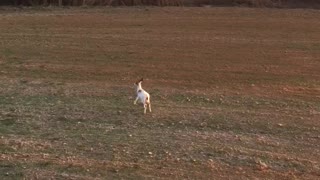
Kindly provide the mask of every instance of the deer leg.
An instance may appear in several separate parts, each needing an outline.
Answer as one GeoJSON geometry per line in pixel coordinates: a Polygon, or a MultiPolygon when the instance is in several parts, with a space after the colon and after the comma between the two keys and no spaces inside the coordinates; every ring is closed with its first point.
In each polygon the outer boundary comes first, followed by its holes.
{"type": "Polygon", "coordinates": [[[139,98],[140,97],[136,97],[135,102],[134,100],[134,104],[135,106],[137,102],[139,98]]]}
{"type": "Polygon", "coordinates": [[[144,114],[146,114],[147,106],[146,102],[144,105],[144,114]]]}
{"type": "Polygon", "coordinates": [[[149,107],[149,112],[153,112],[151,110],[151,103],[150,102],[148,103],[149,107]]]}

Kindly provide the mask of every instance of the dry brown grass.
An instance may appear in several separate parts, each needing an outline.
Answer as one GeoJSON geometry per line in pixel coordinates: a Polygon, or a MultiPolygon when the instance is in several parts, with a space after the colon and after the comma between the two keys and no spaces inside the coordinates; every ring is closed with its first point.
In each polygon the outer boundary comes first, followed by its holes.
{"type": "Polygon", "coordinates": [[[320,80],[320,36],[319,11],[233,8],[128,8],[60,9],[50,8],[46,9],[25,9],[21,11],[9,9],[0,13],[0,137],[0,179],[104,179],[108,178],[125,179],[155,178],[160,179],[246,179],[317,179],[320,174],[319,150],[320,136],[320,80]],[[134,92],[132,84],[142,75],[146,79],[143,86],[150,93],[154,112],[143,117],[141,107],[133,105],[134,92]]]}

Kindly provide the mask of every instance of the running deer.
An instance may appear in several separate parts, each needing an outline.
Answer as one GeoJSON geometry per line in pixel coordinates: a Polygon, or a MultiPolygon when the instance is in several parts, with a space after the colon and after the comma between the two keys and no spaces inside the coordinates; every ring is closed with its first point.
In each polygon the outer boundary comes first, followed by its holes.
{"type": "Polygon", "coordinates": [[[141,84],[143,80],[143,78],[140,79],[140,80],[135,83],[134,84],[136,88],[137,96],[134,102],[135,106],[138,100],[143,104],[144,108],[144,114],[146,114],[147,109],[149,106],[149,110],[151,113],[151,108],[150,97],[149,93],[147,93],[143,88],[142,90],[141,84]]]}

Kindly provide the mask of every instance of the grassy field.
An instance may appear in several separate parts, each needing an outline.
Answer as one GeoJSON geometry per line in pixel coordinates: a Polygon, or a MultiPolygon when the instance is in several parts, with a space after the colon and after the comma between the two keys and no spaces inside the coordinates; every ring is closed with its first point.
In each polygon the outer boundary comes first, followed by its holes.
{"type": "Polygon", "coordinates": [[[125,8],[17,9],[1,9],[0,17],[0,179],[184,179],[316,179],[320,177],[320,10],[302,10],[230,8],[169,8],[125,8]],[[143,105],[133,106],[135,95],[133,83],[140,77],[144,77],[143,87],[151,94],[153,112],[143,116],[143,105]]]}

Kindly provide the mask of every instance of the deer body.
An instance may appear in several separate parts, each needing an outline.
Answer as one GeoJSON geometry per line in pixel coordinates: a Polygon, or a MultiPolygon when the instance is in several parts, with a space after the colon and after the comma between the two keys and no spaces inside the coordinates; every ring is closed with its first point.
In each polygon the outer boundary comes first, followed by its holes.
{"type": "Polygon", "coordinates": [[[138,100],[139,101],[143,104],[144,108],[144,113],[145,115],[148,108],[149,108],[150,113],[151,112],[151,108],[150,97],[149,93],[147,93],[143,88],[142,90],[141,84],[143,80],[142,78],[141,80],[137,81],[134,85],[136,86],[136,90],[137,96],[134,102],[135,106],[138,100]]]}

